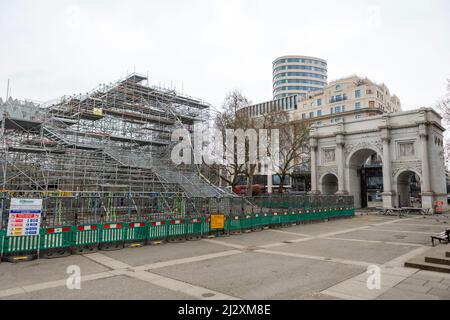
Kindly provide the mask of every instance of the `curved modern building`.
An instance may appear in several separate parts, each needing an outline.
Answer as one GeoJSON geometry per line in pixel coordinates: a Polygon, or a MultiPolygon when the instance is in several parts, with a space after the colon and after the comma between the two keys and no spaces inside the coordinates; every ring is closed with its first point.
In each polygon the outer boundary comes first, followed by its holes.
{"type": "Polygon", "coordinates": [[[273,63],[273,91],[274,101],[288,96],[295,95],[304,96],[311,92],[323,90],[327,85],[327,64],[326,60],[313,57],[292,55],[294,56],[283,56],[276,59],[273,63]]]}

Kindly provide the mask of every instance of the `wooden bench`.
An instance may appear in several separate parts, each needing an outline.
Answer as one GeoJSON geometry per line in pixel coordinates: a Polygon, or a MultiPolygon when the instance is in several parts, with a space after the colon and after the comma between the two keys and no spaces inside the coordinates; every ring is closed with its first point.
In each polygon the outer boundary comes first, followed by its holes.
{"type": "Polygon", "coordinates": [[[449,243],[450,241],[450,229],[447,229],[447,230],[438,234],[434,235],[431,236],[432,244],[434,248],[434,241],[438,239],[440,244],[443,241],[447,243],[449,243]]]}

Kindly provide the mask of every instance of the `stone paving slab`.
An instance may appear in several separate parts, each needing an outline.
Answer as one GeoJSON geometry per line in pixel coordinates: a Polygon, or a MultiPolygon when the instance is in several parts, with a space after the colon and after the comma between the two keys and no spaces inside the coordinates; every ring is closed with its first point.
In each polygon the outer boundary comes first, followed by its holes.
{"type": "MultiPolygon", "coordinates": [[[[239,235],[235,235],[228,237],[219,237],[214,239],[214,242],[220,243],[224,243],[235,244],[241,246],[259,246],[263,245],[270,244],[277,242],[287,241],[296,239],[303,238],[301,235],[297,235],[293,234],[272,232],[268,230],[263,231],[250,233],[246,233],[239,235]]],[[[285,228],[279,230],[290,231],[294,228],[285,228]]]]}
{"type": "Polygon", "coordinates": [[[68,267],[74,265],[79,266],[83,275],[87,275],[110,270],[82,256],[73,255],[65,258],[51,259],[42,259],[16,264],[9,263],[5,262],[0,264],[0,290],[15,287],[28,285],[39,282],[44,282],[65,279],[68,277],[67,270],[68,267]]]}
{"type": "Polygon", "coordinates": [[[360,273],[365,269],[361,267],[328,262],[317,261],[306,259],[255,253],[247,253],[203,262],[152,270],[152,272],[221,292],[244,299],[299,299],[305,294],[317,293],[344,279],[348,278],[360,273]]]}
{"type": "Polygon", "coordinates": [[[369,240],[384,241],[388,242],[411,243],[415,244],[428,245],[431,243],[429,235],[424,234],[420,234],[400,232],[398,233],[394,232],[378,231],[374,229],[372,230],[360,230],[339,234],[334,237],[341,238],[359,239],[363,240],[365,239],[369,240]]]}
{"type": "Polygon", "coordinates": [[[193,300],[192,296],[166,289],[139,280],[124,276],[115,276],[117,277],[108,278],[87,282],[81,283],[81,290],[70,290],[65,287],[54,288],[40,291],[8,297],[7,300],[43,300],[50,299],[52,300],[64,298],[64,300],[105,300],[123,300],[121,299],[146,300],[150,299],[153,300],[193,300]]]}
{"type": "Polygon", "coordinates": [[[319,239],[312,239],[299,243],[295,243],[276,248],[277,251],[299,253],[313,255],[327,256],[328,257],[361,261],[377,264],[382,264],[408,252],[412,250],[411,246],[392,245],[377,243],[356,242],[343,240],[319,239]]]}
{"type": "Polygon", "coordinates": [[[101,253],[112,258],[126,263],[132,266],[138,266],[171,260],[178,259],[207,254],[225,251],[229,249],[219,245],[208,243],[204,241],[189,241],[182,243],[168,243],[156,246],[146,246],[139,248],[127,248],[123,250],[107,252],[102,251],[101,253]]]}
{"type": "Polygon", "coordinates": [[[375,229],[398,230],[416,232],[424,232],[430,235],[441,232],[446,228],[439,225],[430,225],[420,226],[420,223],[414,224],[410,224],[392,223],[394,224],[379,226],[373,227],[371,228],[375,229]]]}

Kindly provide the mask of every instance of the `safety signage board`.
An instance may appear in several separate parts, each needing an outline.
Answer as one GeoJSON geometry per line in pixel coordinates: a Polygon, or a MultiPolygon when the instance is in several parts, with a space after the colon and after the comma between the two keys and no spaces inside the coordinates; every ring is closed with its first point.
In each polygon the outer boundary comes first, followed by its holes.
{"type": "Polygon", "coordinates": [[[40,226],[41,222],[42,206],[42,199],[22,199],[12,198],[11,200],[7,232],[7,236],[34,236],[39,235],[40,226]]]}
{"type": "Polygon", "coordinates": [[[225,218],[223,214],[213,214],[215,215],[211,215],[211,229],[224,229],[225,227],[225,218]]]}

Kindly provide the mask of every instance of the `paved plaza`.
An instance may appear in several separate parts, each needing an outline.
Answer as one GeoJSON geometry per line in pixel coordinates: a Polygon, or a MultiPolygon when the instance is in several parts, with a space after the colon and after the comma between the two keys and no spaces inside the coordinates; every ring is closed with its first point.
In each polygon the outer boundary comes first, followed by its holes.
{"type": "Polygon", "coordinates": [[[19,264],[0,263],[0,299],[450,299],[450,274],[425,271],[404,267],[404,262],[430,249],[430,235],[442,231],[450,226],[450,216],[407,216],[402,218],[377,215],[358,214],[355,218],[295,226],[287,228],[192,242],[135,248],[48,260],[43,259],[19,264]],[[81,273],[81,290],[70,290],[66,287],[68,266],[79,266],[81,273]],[[379,266],[381,270],[381,290],[368,290],[366,283],[369,276],[366,269],[373,265],[379,266]]]}

